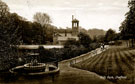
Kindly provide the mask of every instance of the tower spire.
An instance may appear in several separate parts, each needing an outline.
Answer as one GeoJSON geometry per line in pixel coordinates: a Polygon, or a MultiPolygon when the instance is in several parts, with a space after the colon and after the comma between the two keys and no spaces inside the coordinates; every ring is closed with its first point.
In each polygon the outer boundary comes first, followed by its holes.
{"type": "Polygon", "coordinates": [[[72,15],[72,34],[73,36],[77,36],[79,31],[79,20],[73,18],[75,17],[72,15]]]}
{"type": "Polygon", "coordinates": [[[72,21],[74,19],[74,15],[72,15],[72,21]]]}

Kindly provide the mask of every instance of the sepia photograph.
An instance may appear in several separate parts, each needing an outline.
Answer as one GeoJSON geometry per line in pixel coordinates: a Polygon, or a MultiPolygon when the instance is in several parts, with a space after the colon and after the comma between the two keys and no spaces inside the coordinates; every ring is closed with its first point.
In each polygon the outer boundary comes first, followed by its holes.
{"type": "Polygon", "coordinates": [[[0,0],[0,84],[135,84],[135,0],[0,0]]]}

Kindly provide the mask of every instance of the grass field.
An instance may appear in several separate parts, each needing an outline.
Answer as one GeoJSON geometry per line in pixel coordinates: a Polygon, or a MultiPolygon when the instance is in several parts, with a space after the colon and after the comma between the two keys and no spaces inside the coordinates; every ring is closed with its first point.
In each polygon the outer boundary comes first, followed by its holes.
{"type": "Polygon", "coordinates": [[[134,70],[135,64],[135,49],[132,49],[120,46],[119,47],[117,46],[112,46],[112,47],[100,54],[90,58],[86,60],[73,65],[74,67],[86,70],[97,73],[98,74],[107,79],[116,83],[117,84],[135,84],[135,68],[134,70]]]}

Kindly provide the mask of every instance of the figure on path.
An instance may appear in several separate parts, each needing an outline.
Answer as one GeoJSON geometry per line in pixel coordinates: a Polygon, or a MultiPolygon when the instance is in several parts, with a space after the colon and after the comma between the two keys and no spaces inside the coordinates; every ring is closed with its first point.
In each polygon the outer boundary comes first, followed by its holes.
{"type": "Polygon", "coordinates": [[[105,46],[104,43],[101,43],[101,50],[104,50],[105,46]]]}

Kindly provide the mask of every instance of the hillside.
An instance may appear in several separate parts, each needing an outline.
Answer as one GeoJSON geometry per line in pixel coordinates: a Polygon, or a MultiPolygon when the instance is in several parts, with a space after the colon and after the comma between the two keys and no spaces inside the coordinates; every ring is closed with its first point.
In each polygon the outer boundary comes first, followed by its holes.
{"type": "Polygon", "coordinates": [[[107,32],[101,29],[89,29],[88,32],[88,36],[89,34],[92,39],[94,36],[106,35],[104,34],[107,32]]]}

